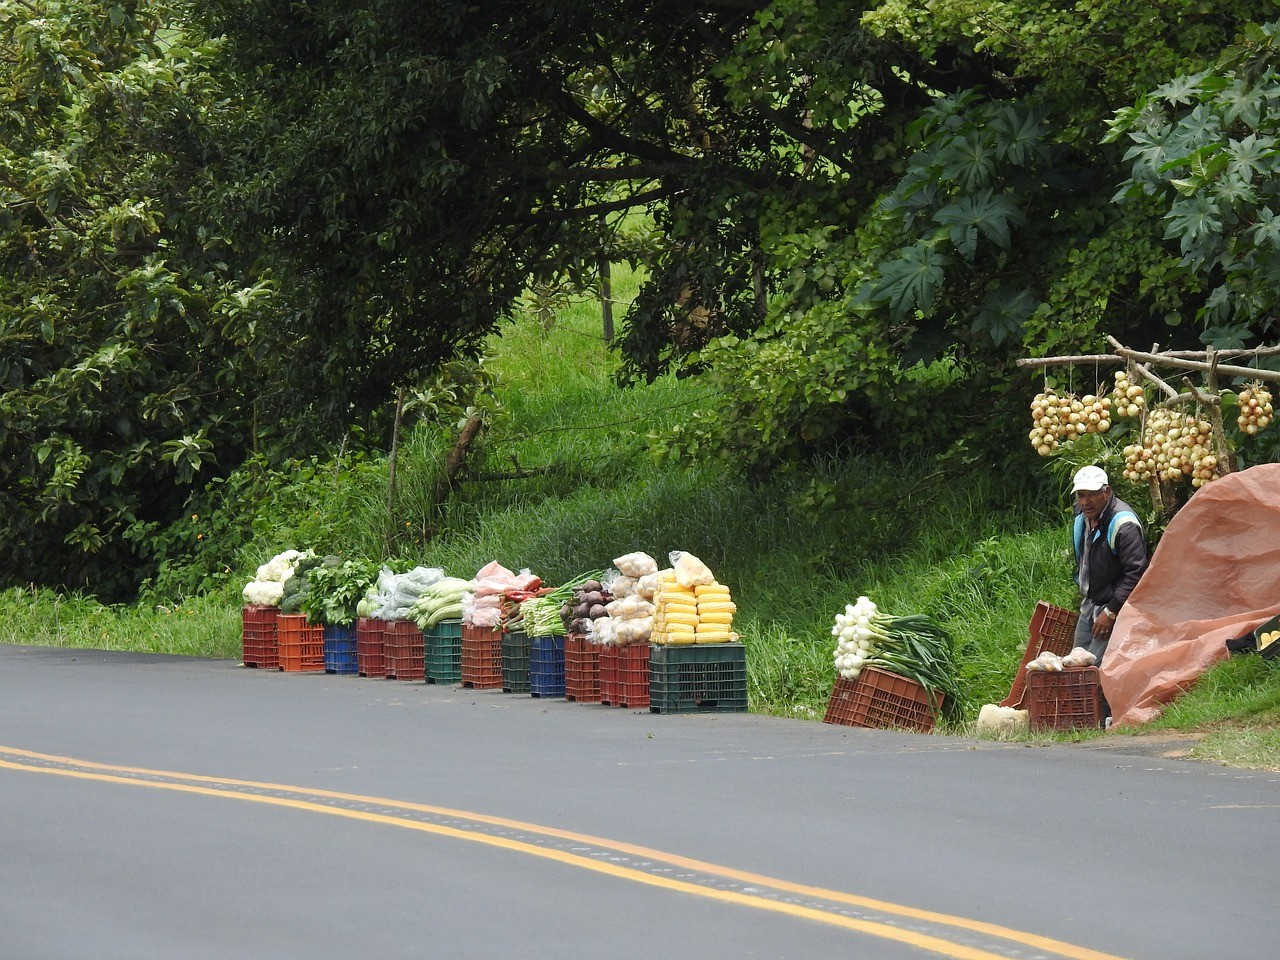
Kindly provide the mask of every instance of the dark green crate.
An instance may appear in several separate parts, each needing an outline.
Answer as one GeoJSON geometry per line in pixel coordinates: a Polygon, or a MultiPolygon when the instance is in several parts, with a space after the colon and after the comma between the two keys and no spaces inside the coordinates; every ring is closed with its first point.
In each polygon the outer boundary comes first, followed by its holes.
{"type": "Polygon", "coordinates": [[[745,646],[739,643],[653,645],[650,652],[649,673],[650,711],[656,713],[741,712],[747,711],[747,680],[745,646]]]}
{"type": "Polygon", "coordinates": [[[461,682],[461,628],[462,624],[460,620],[446,620],[439,623],[424,632],[425,652],[425,682],[429,684],[455,684],[461,682]]]}
{"type": "Polygon", "coordinates": [[[524,631],[504,632],[501,641],[502,665],[502,691],[508,693],[530,693],[530,654],[531,644],[528,635],[524,631]]]}

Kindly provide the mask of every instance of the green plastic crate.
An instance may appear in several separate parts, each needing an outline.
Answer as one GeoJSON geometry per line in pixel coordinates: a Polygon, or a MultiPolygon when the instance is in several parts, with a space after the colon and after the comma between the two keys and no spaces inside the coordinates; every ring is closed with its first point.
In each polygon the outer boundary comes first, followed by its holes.
{"type": "Polygon", "coordinates": [[[425,682],[429,684],[455,684],[461,682],[461,620],[445,620],[437,624],[424,633],[425,648],[425,682]]]}
{"type": "Polygon", "coordinates": [[[502,665],[502,691],[508,693],[530,693],[530,656],[531,642],[525,631],[503,632],[501,641],[502,665]]]}
{"type": "Polygon", "coordinates": [[[739,643],[680,645],[651,645],[649,665],[649,687],[650,711],[654,713],[744,712],[747,708],[747,679],[745,646],[739,643]]]}

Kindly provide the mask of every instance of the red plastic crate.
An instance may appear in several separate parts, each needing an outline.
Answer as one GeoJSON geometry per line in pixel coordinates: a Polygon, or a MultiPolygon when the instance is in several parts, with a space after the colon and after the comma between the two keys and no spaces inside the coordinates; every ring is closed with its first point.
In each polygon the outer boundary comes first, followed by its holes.
{"type": "Polygon", "coordinates": [[[463,622],[462,626],[460,671],[462,686],[477,689],[502,689],[503,684],[502,671],[503,662],[501,641],[502,635],[501,629],[477,626],[463,622]]]}
{"type": "Polygon", "coordinates": [[[391,679],[404,680],[425,680],[425,640],[421,630],[413,620],[394,620],[385,622],[383,629],[383,652],[385,676],[391,679]]]}
{"type": "Polygon", "coordinates": [[[277,623],[277,640],[279,659],[279,670],[286,672],[324,672],[323,624],[310,625],[305,614],[280,614],[277,623]]]}
{"type": "Polygon", "coordinates": [[[1026,709],[1026,664],[1047,650],[1061,656],[1068,654],[1074,647],[1074,635],[1078,617],[1078,613],[1044,602],[1038,602],[1030,622],[1028,643],[1008,696],[998,705],[1018,709],[1026,709]]]}
{"type": "Polygon", "coordinates": [[[944,697],[937,693],[932,704],[927,690],[914,681],[873,667],[864,667],[856,680],[837,678],[822,722],[840,725],[884,729],[901,729],[928,732],[934,728],[936,708],[940,710],[944,697]]]}
{"type": "Polygon", "coordinates": [[[1026,696],[1029,725],[1033,731],[1100,728],[1104,722],[1099,670],[1096,666],[1083,667],[1066,667],[1061,671],[1028,671],[1026,696]]]}
{"type": "Polygon", "coordinates": [[[600,703],[602,698],[600,679],[600,661],[601,645],[591,642],[584,634],[567,634],[565,641],[564,656],[565,700],[585,703],[600,703]]]}
{"type": "Polygon", "coordinates": [[[358,617],[356,623],[357,649],[357,671],[359,676],[373,678],[386,678],[385,660],[383,646],[383,633],[386,621],[370,617],[358,617]]]}
{"type": "Polygon", "coordinates": [[[622,646],[611,644],[602,645],[599,657],[601,703],[610,706],[637,709],[648,709],[650,705],[649,683],[650,679],[650,646],[647,642],[622,646]]]}
{"type": "Polygon", "coordinates": [[[279,613],[278,607],[267,605],[248,605],[242,608],[242,662],[247,667],[276,670],[279,666],[277,639],[277,621],[279,613]]]}

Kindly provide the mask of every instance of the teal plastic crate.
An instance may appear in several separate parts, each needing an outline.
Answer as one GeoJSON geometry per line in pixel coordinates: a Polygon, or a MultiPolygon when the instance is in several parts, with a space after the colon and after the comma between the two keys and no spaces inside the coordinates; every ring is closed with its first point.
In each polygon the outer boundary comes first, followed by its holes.
{"type": "Polygon", "coordinates": [[[501,643],[502,661],[502,690],[507,693],[530,693],[530,654],[531,646],[530,639],[525,631],[503,632],[501,643]]]}
{"type": "Polygon", "coordinates": [[[455,684],[461,682],[461,620],[444,620],[424,632],[425,682],[429,684],[455,684]]]}
{"type": "Polygon", "coordinates": [[[709,712],[747,712],[747,679],[745,646],[739,642],[717,644],[651,645],[649,662],[649,702],[651,712],[663,714],[709,712]]]}

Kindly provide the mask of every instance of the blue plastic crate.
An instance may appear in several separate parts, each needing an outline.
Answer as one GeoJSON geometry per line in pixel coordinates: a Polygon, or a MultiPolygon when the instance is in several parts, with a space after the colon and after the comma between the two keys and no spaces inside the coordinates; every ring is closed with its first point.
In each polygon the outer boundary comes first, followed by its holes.
{"type": "Polygon", "coordinates": [[[324,629],[323,642],[324,667],[326,673],[358,675],[356,632],[353,626],[326,625],[324,629]]]}
{"type": "Polygon", "coordinates": [[[565,693],[564,660],[564,635],[559,636],[531,637],[530,644],[529,679],[531,696],[540,697],[563,698],[565,693]]]}

